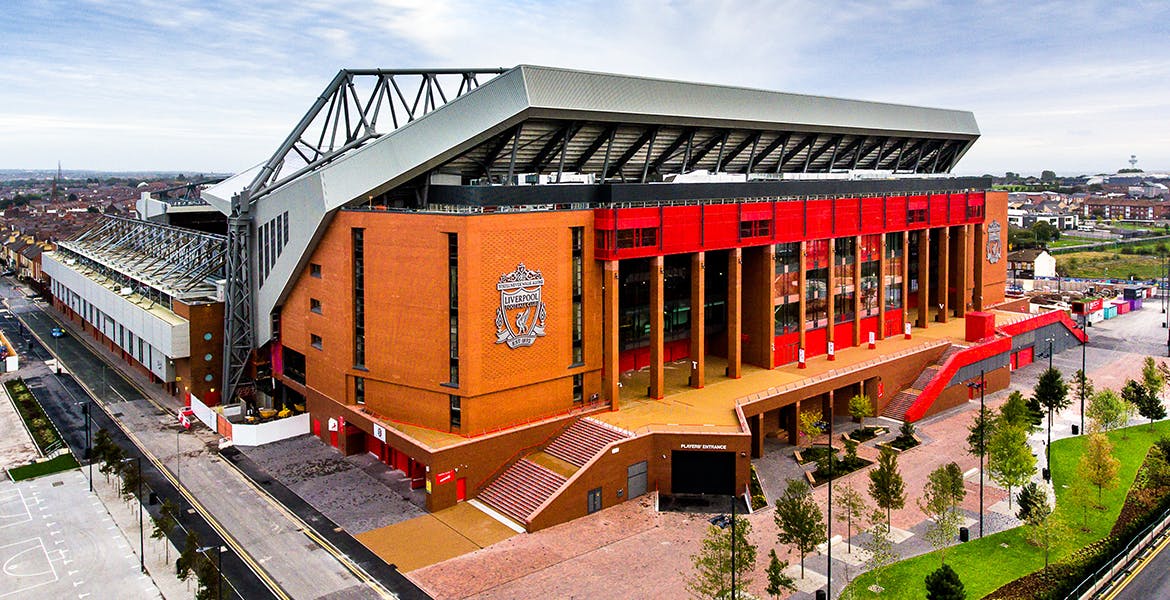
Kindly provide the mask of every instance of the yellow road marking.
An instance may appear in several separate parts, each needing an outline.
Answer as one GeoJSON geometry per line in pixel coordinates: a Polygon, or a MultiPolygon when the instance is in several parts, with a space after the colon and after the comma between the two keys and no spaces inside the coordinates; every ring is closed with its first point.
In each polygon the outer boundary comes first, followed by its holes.
{"type": "Polygon", "coordinates": [[[1129,585],[1132,581],[1147,565],[1151,563],[1153,558],[1159,554],[1170,542],[1170,535],[1161,541],[1155,548],[1153,552],[1148,553],[1145,558],[1141,559],[1138,566],[1104,597],[1104,600],[1112,600],[1125,588],[1129,585]]]}

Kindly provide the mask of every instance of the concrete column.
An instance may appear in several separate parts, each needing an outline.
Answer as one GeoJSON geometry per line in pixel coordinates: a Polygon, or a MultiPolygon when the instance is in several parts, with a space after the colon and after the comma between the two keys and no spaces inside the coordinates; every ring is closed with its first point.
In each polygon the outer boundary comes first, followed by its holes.
{"type": "Polygon", "coordinates": [[[938,230],[939,234],[938,249],[939,254],[938,261],[938,290],[937,294],[940,307],[935,320],[940,323],[948,322],[950,300],[949,302],[950,242],[949,227],[943,227],[938,230]]]}
{"type": "Polygon", "coordinates": [[[828,246],[827,292],[827,337],[828,347],[834,349],[827,354],[828,360],[835,360],[835,294],[837,282],[835,274],[836,260],[834,239],[828,239],[828,246]]]}
{"type": "Polygon", "coordinates": [[[956,318],[964,318],[966,313],[970,296],[968,289],[970,280],[969,275],[971,251],[969,245],[968,225],[963,225],[956,228],[957,238],[957,245],[956,268],[957,272],[956,299],[954,309],[956,318]]]}
{"type": "Polygon", "coordinates": [[[801,403],[798,399],[791,407],[791,418],[788,424],[788,443],[794,445],[799,445],[799,435],[798,426],[801,408],[801,403]]]}
{"type": "Polygon", "coordinates": [[[887,258],[886,233],[880,234],[879,253],[879,266],[878,289],[877,293],[878,297],[878,316],[879,322],[875,338],[882,341],[885,337],[885,324],[886,314],[885,299],[887,286],[886,281],[887,258]]]}
{"type": "Polygon", "coordinates": [[[743,281],[742,248],[734,248],[729,253],[728,290],[727,310],[728,314],[728,325],[727,332],[728,336],[727,377],[737,379],[742,376],[742,295],[743,281]]]}
{"type": "Polygon", "coordinates": [[[984,254],[985,240],[984,223],[977,223],[973,225],[974,229],[973,252],[973,281],[974,292],[973,304],[976,311],[984,311],[983,294],[983,273],[985,262],[983,258],[984,254]]]}
{"type": "Polygon", "coordinates": [[[862,275],[861,264],[861,236],[855,236],[854,268],[852,276],[854,289],[854,294],[853,309],[854,313],[853,334],[853,347],[860,347],[862,343],[861,336],[861,308],[862,304],[861,289],[861,279],[862,275]]]}
{"type": "Polygon", "coordinates": [[[619,261],[613,260],[604,262],[603,279],[603,355],[602,396],[610,403],[611,409],[616,409],[619,404],[620,359],[619,330],[619,290],[620,286],[619,269],[619,261]]]}
{"type": "MultiPolygon", "coordinates": [[[[799,352],[804,352],[806,347],[807,271],[807,259],[806,259],[808,247],[807,241],[800,241],[799,265],[798,268],[799,320],[798,327],[799,352]]],[[[798,355],[798,368],[805,368],[805,361],[799,361],[799,353],[798,355]]]]}
{"type": "Polygon", "coordinates": [[[691,255],[690,274],[691,279],[690,318],[690,355],[691,365],[690,386],[696,388],[704,388],[705,382],[705,253],[701,251],[691,255]]]}
{"type": "Polygon", "coordinates": [[[752,458],[759,458],[763,456],[764,440],[765,436],[764,425],[764,416],[762,413],[751,417],[750,421],[753,436],[752,437],[752,458]]]}
{"type": "Polygon", "coordinates": [[[930,278],[929,267],[930,249],[930,229],[919,230],[918,277],[918,310],[917,327],[924,328],[928,327],[930,302],[929,296],[930,278]]]}
{"type": "Polygon", "coordinates": [[[655,256],[650,259],[650,297],[649,301],[650,323],[650,377],[648,395],[652,398],[661,399],[664,395],[664,256],[655,256]]]}

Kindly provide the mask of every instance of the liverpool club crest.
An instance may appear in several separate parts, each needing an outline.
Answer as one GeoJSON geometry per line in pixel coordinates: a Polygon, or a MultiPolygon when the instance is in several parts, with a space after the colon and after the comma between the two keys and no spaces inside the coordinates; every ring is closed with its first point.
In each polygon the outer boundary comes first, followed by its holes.
{"type": "Polygon", "coordinates": [[[500,293],[500,305],[496,314],[497,344],[506,344],[513,349],[524,346],[532,346],[536,338],[545,336],[546,312],[542,297],[543,278],[540,271],[529,270],[521,262],[515,271],[501,275],[497,287],[500,293]]]}
{"type": "Polygon", "coordinates": [[[987,261],[991,264],[997,263],[1001,258],[1002,254],[1001,225],[994,219],[988,226],[988,236],[986,246],[986,255],[987,261]]]}

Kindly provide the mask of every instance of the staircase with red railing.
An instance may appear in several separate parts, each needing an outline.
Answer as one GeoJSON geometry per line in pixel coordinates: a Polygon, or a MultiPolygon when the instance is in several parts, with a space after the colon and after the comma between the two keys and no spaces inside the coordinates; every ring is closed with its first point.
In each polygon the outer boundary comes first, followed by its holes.
{"type": "Polygon", "coordinates": [[[948,360],[967,348],[953,343],[933,364],[926,366],[910,386],[896,394],[881,412],[882,416],[900,421],[905,419],[907,410],[918,400],[923,391],[939,374],[948,360]]]}

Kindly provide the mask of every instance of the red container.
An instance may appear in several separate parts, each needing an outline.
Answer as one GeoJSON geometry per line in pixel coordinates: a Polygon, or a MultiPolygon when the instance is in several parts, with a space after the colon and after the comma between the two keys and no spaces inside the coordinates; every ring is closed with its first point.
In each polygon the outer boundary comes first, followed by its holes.
{"type": "Polygon", "coordinates": [[[966,341],[975,342],[995,336],[995,315],[987,312],[971,312],[966,314],[966,318],[965,322],[966,328],[966,341]]]}

